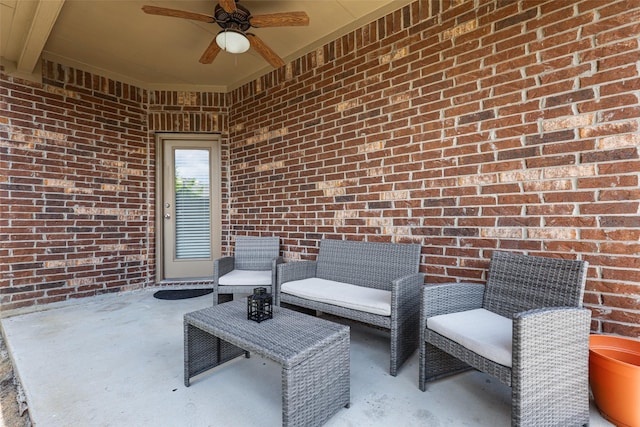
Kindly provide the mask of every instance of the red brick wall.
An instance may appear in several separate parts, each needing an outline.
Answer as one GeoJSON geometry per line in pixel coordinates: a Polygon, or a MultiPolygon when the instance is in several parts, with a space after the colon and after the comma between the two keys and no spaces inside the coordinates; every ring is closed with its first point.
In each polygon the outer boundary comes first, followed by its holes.
{"type": "Polygon", "coordinates": [[[113,80],[46,61],[43,65],[43,84],[37,84],[1,75],[0,98],[0,222],[2,241],[0,249],[0,302],[3,311],[111,292],[141,288],[155,282],[154,214],[155,192],[155,131],[220,132],[227,113],[224,94],[182,92],[148,91],[113,80]]]}
{"type": "Polygon", "coordinates": [[[421,243],[423,247],[422,269],[430,282],[483,281],[491,251],[500,250],[588,260],[590,264],[585,304],[594,312],[593,330],[631,336],[640,336],[640,173],[638,119],[640,3],[624,1],[447,1],[419,1],[347,35],[231,93],[229,122],[231,203],[229,222],[231,233],[280,235],[288,259],[314,258],[321,237],[421,243]]]}
{"type": "Polygon", "coordinates": [[[2,128],[0,147],[2,151],[2,232],[7,244],[2,247],[0,300],[4,309],[51,303],[67,299],[142,287],[153,273],[148,262],[149,253],[150,187],[148,177],[153,170],[146,121],[145,93],[138,88],[51,63],[44,63],[44,85],[2,77],[2,97],[9,102],[2,105],[2,128]]]}

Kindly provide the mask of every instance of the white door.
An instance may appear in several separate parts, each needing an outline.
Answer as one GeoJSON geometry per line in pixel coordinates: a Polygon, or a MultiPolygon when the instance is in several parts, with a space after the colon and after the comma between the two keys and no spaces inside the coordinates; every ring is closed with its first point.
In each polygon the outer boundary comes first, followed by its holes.
{"type": "Polygon", "coordinates": [[[158,210],[161,215],[162,236],[161,240],[162,266],[160,273],[163,279],[194,278],[210,277],[213,273],[213,260],[220,257],[221,226],[220,222],[220,159],[219,138],[215,135],[199,135],[165,134],[160,136],[162,151],[162,178],[161,205],[158,210]]]}

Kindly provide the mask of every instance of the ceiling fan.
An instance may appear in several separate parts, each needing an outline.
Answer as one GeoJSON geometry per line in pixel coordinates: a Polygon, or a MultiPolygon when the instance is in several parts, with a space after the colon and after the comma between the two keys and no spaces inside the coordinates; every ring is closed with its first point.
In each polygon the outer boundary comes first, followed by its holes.
{"type": "Polygon", "coordinates": [[[295,26],[305,26],[309,24],[309,16],[304,12],[288,12],[258,15],[254,16],[244,7],[238,4],[238,0],[219,0],[212,15],[147,5],[143,6],[142,10],[148,14],[175,17],[209,23],[217,23],[222,29],[209,45],[198,61],[204,64],[211,64],[221,50],[233,53],[243,53],[251,47],[255,50],[268,62],[274,67],[278,68],[284,65],[283,60],[255,34],[247,32],[251,27],[257,28],[295,26]]]}

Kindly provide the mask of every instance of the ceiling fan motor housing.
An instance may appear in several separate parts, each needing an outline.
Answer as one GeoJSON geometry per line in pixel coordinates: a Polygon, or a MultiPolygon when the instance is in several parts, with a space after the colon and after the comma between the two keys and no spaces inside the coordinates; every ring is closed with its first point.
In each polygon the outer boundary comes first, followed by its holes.
{"type": "Polygon", "coordinates": [[[234,11],[230,13],[226,11],[218,4],[216,6],[214,12],[214,17],[218,25],[224,30],[231,29],[240,31],[244,33],[251,27],[249,20],[251,16],[250,12],[242,6],[236,3],[236,7],[234,11]]]}

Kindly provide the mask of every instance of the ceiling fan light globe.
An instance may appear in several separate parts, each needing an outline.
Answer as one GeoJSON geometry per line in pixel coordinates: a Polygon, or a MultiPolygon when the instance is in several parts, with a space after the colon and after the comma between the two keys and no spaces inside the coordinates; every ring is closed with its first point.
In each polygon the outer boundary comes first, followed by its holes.
{"type": "Polygon", "coordinates": [[[237,54],[246,52],[250,47],[250,43],[248,39],[245,35],[240,32],[232,30],[227,30],[219,32],[216,38],[216,42],[219,47],[226,52],[233,53],[237,54]]]}

